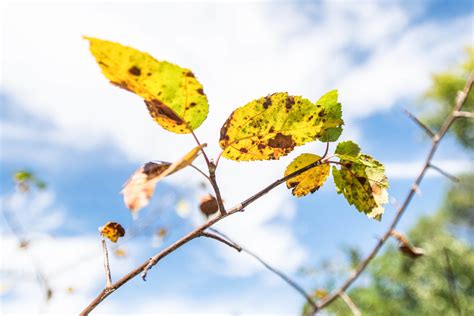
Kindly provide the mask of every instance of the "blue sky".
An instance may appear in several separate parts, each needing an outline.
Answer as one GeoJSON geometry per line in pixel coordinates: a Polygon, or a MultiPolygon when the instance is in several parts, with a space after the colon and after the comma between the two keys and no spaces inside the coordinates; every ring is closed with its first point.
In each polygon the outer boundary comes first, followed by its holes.
{"type": "MultiPolygon", "coordinates": [[[[0,310],[5,314],[24,313],[77,314],[100,289],[104,283],[97,227],[110,220],[118,221],[128,229],[139,223],[168,228],[169,234],[160,248],[177,239],[203,220],[196,210],[197,200],[210,189],[200,187],[201,177],[191,169],[176,174],[159,184],[151,205],[134,221],[118,193],[123,183],[140,165],[150,160],[176,160],[193,146],[192,138],[181,135],[171,135],[155,124],[138,98],[106,83],[80,35],[89,35],[124,43],[192,69],[203,84],[210,101],[210,114],[197,133],[214,158],[218,153],[218,130],[233,109],[268,93],[285,91],[314,100],[327,91],[338,87],[346,124],[342,139],[354,139],[368,153],[387,165],[392,201],[403,199],[429,148],[429,142],[401,111],[406,108],[419,113],[420,96],[430,83],[430,74],[454,65],[463,58],[463,47],[473,43],[472,18],[473,9],[470,1],[425,1],[379,2],[373,1],[329,2],[168,3],[162,2],[92,4],[88,1],[59,4],[24,4],[11,2],[1,8],[2,54],[0,93],[0,180],[2,207],[12,212],[25,227],[31,227],[31,252],[49,277],[54,290],[53,300],[44,305],[33,274],[31,259],[18,249],[11,234],[2,221],[2,274],[0,310]],[[28,168],[48,183],[48,191],[9,198],[12,171],[28,168]],[[187,205],[188,214],[176,214],[176,204],[187,205]],[[67,293],[67,287],[74,287],[74,294],[67,293]]],[[[103,314],[193,313],[245,314],[252,313],[297,314],[304,300],[297,293],[250,258],[208,240],[195,240],[161,262],[151,271],[146,284],[137,278],[109,297],[96,311],[103,314]]],[[[315,267],[327,258],[342,266],[344,259],[342,248],[347,245],[368,251],[393,218],[394,208],[388,204],[383,222],[376,222],[359,213],[335,192],[331,178],[323,188],[311,196],[296,199],[282,186],[240,214],[226,220],[218,227],[280,269],[293,276],[309,290],[322,285],[315,280],[302,277],[297,272],[300,267],[315,267]]],[[[218,175],[227,207],[235,204],[282,175],[285,166],[301,152],[323,152],[322,144],[308,144],[280,161],[243,163],[221,160],[218,175]]],[[[398,228],[404,232],[421,215],[435,211],[449,182],[431,171],[398,228]]],[[[112,258],[112,273],[116,279],[161,249],[152,246],[150,232],[118,245],[127,252],[127,258],[112,258]]],[[[448,137],[434,160],[454,174],[472,167],[467,155],[448,137]]]]}

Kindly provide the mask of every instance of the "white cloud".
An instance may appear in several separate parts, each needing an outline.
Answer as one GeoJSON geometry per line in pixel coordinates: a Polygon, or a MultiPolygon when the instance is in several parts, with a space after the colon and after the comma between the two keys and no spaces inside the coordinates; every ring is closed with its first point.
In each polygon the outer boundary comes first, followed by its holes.
{"type": "MultiPolygon", "coordinates": [[[[389,179],[414,179],[420,172],[425,162],[420,160],[419,161],[403,162],[389,162],[385,164],[386,172],[389,179]]],[[[473,170],[474,166],[473,162],[468,160],[450,159],[442,159],[440,160],[434,160],[433,165],[440,168],[446,172],[452,175],[456,175],[469,172],[473,170]]],[[[444,176],[437,171],[430,168],[427,173],[425,177],[441,177],[444,176]]]]}
{"type": "MultiPolygon", "coordinates": [[[[428,84],[429,72],[447,64],[460,54],[462,46],[470,40],[469,18],[460,18],[453,22],[425,23],[414,24],[412,13],[397,4],[389,7],[376,2],[343,4],[328,1],[316,6],[301,7],[288,3],[195,3],[71,4],[10,4],[3,13],[3,56],[1,88],[12,95],[25,111],[51,123],[52,131],[45,132],[36,127],[21,128],[2,121],[2,137],[21,140],[39,139],[80,149],[91,149],[106,143],[114,145],[131,161],[139,163],[153,159],[174,161],[194,145],[190,136],[170,134],[158,127],[150,118],[142,101],[135,96],[110,85],[102,77],[81,36],[85,34],[122,42],[192,69],[204,86],[211,105],[208,120],[196,131],[200,138],[209,143],[209,154],[215,158],[219,151],[217,144],[219,128],[233,109],[255,98],[276,91],[288,91],[314,100],[328,90],[339,86],[348,133],[358,135],[350,121],[390,108],[396,101],[419,94],[428,84]],[[353,52],[362,52],[362,61],[356,61],[353,52]],[[311,18],[311,13],[319,14],[317,18],[311,18]]],[[[226,232],[280,268],[291,273],[304,262],[307,254],[296,238],[290,224],[294,214],[294,206],[284,189],[280,188],[248,208],[247,212],[225,221],[219,226],[226,232]],[[274,241],[274,245],[268,246],[268,240],[274,241]]],[[[290,158],[281,161],[261,163],[240,163],[221,161],[218,174],[226,205],[231,206],[280,176],[290,158]]],[[[220,256],[236,275],[250,275],[261,269],[244,256],[218,250],[220,256]]],[[[408,172],[405,163],[401,172],[396,165],[387,167],[388,172],[395,176],[408,172]]],[[[186,176],[178,174],[169,179],[174,183],[192,183],[186,176]]],[[[309,145],[306,149],[321,149],[321,145],[309,145]]],[[[292,156],[303,150],[299,148],[292,156]]]]}

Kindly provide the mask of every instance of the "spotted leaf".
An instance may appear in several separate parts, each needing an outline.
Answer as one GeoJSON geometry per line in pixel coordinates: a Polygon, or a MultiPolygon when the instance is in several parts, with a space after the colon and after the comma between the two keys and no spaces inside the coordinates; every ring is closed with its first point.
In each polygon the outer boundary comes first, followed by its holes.
{"type": "Polygon", "coordinates": [[[103,226],[99,228],[99,230],[102,235],[110,240],[115,243],[119,238],[124,236],[125,234],[125,230],[119,223],[113,222],[108,222],[103,226]]]}
{"type": "MultiPolygon", "coordinates": [[[[292,194],[298,197],[304,196],[310,193],[313,193],[323,185],[329,175],[330,169],[329,164],[323,164],[310,169],[291,179],[286,182],[288,189],[292,188],[292,194]]],[[[313,154],[302,154],[293,160],[286,169],[285,176],[286,176],[321,159],[321,157],[313,154]]]]}
{"type": "MultiPolygon", "coordinates": [[[[296,146],[320,139],[324,136],[327,140],[330,129],[340,129],[343,123],[341,116],[340,105],[337,101],[337,90],[330,92],[315,103],[300,96],[292,96],[287,93],[276,93],[253,101],[235,110],[221,128],[219,145],[223,150],[223,156],[229,159],[240,161],[279,159],[292,151],[296,146]]],[[[336,133],[331,133],[333,140],[336,133]]]]}
{"type": "Polygon", "coordinates": [[[90,43],[90,49],[106,78],[113,84],[138,95],[143,98],[150,113],[154,120],[165,129],[179,134],[190,133],[201,125],[208,115],[208,101],[201,84],[190,70],[165,61],[158,61],[147,53],[117,43],[89,37],[85,37],[90,43]]]}
{"type": "MultiPolygon", "coordinates": [[[[384,166],[378,161],[367,155],[358,153],[357,155],[348,154],[348,152],[340,150],[338,151],[346,153],[339,155],[341,167],[338,169],[333,165],[333,176],[337,192],[344,195],[349,204],[353,205],[361,212],[365,213],[368,217],[380,220],[384,210],[382,205],[388,203],[388,196],[387,189],[389,185],[385,173],[384,166]]],[[[349,150],[350,154],[355,152],[355,150],[349,150]]],[[[353,149],[356,147],[350,146],[353,149]]]]}
{"type": "Polygon", "coordinates": [[[205,143],[194,148],[179,160],[172,164],[168,162],[149,162],[134,172],[130,179],[125,183],[122,192],[125,204],[132,212],[137,212],[148,204],[154,192],[156,185],[161,179],[178,171],[190,165],[199,154],[202,148],[206,146],[205,143]]]}

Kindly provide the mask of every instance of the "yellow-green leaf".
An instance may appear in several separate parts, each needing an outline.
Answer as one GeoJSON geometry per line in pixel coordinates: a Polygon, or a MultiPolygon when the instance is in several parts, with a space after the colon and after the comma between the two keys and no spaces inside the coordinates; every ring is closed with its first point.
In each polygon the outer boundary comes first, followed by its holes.
{"type": "Polygon", "coordinates": [[[136,94],[143,98],[151,115],[156,122],[164,128],[175,133],[190,133],[201,125],[208,115],[208,101],[201,84],[190,70],[165,61],[158,61],[147,53],[117,43],[89,37],[85,37],[90,43],[90,50],[96,59],[104,75],[111,83],[136,94]]]}
{"type": "MultiPolygon", "coordinates": [[[[291,179],[286,182],[288,189],[293,188],[292,194],[298,197],[304,196],[310,193],[313,193],[323,185],[329,175],[330,169],[329,164],[323,164],[310,169],[291,179]]],[[[285,176],[286,176],[321,159],[321,156],[305,153],[307,154],[302,154],[293,160],[288,166],[285,172],[285,176]]]]}
{"type": "Polygon", "coordinates": [[[365,213],[368,217],[380,220],[384,210],[382,205],[388,203],[388,196],[387,189],[389,185],[385,173],[384,167],[381,163],[369,156],[364,154],[359,154],[355,156],[351,155],[339,155],[341,166],[340,170],[333,166],[333,174],[334,180],[338,193],[342,193],[350,204],[355,206],[359,211],[365,213]]]}
{"type": "Polygon", "coordinates": [[[119,238],[124,236],[125,234],[125,230],[119,223],[113,222],[108,222],[103,226],[99,228],[100,233],[105,237],[109,239],[113,242],[116,243],[119,238]]]}
{"type": "MultiPolygon", "coordinates": [[[[295,146],[299,146],[311,141],[319,140],[322,136],[328,137],[327,133],[330,129],[342,127],[343,122],[341,116],[340,106],[337,102],[337,91],[328,92],[332,100],[336,99],[336,104],[332,101],[326,102],[314,103],[300,96],[291,96],[286,93],[276,93],[253,101],[235,110],[221,128],[219,145],[223,150],[223,156],[229,159],[241,161],[278,159],[292,151],[295,146]]],[[[333,139],[335,134],[331,132],[333,139]]]]}
{"type": "Polygon", "coordinates": [[[125,184],[121,193],[123,193],[125,205],[133,212],[137,212],[142,208],[148,205],[149,201],[153,194],[158,181],[169,175],[178,171],[190,165],[199,154],[202,148],[206,146],[205,143],[194,148],[179,160],[172,164],[167,162],[161,162],[157,163],[153,162],[149,162],[134,172],[130,179],[125,184]]]}

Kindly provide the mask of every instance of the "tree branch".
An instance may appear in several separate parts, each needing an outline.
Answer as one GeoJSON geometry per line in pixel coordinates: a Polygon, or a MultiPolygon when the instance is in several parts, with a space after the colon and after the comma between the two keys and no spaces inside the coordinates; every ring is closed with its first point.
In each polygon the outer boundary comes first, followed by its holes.
{"type": "Polygon", "coordinates": [[[436,166],[431,163],[429,165],[430,168],[435,170],[439,172],[441,174],[449,179],[454,182],[458,182],[461,180],[455,176],[450,174],[442,169],[436,166]]]}
{"type": "Polygon", "coordinates": [[[103,254],[104,266],[106,281],[106,288],[110,288],[112,285],[111,274],[109,260],[108,256],[108,252],[105,239],[104,238],[102,234],[101,235],[101,240],[102,250],[103,254]]]}
{"type": "Polygon", "coordinates": [[[470,118],[470,119],[474,118],[474,113],[466,111],[456,111],[455,113],[455,117],[458,118],[470,118]]]}
{"type": "MultiPolygon", "coordinates": [[[[199,235],[201,236],[209,238],[214,239],[232,248],[239,252],[243,251],[242,250],[242,247],[241,247],[234,242],[223,238],[218,235],[206,232],[203,232],[199,235]]],[[[212,230],[216,232],[218,231],[212,230]]]]}
{"type": "MultiPolygon", "coordinates": [[[[469,75],[469,77],[464,88],[458,95],[453,110],[443,123],[439,131],[432,136],[432,146],[426,158],[426,160],[419,174],[415,180],[402,205],[398,208],[397,213],[386,232],[369,254],[349,276],[345,282],[339,288],[329,295],[318,305],[319,310],[320,310],[332,303],[339,295],[339,293],[346,291],[352,284],[362,273],[379,251],[390,236],[392,230],[395,229],[404,213],[410,203],[425,175],[438,148],[440,142],[444,137],[456,118],[456,113],[460,111],[464,105],[468,95],[472,87],[474,79],[474,72],[469,75]]],[[[318,309],[314,309],[312,313],[316,313],[318,309]]]]}
{"type": "Polygon", "coordinates": [[[349,296],[344,292],[340,292],[339,295],[341,298],[346,304],[350,309],[353,315],[356,316],[360,316],[362,315],[359,309],[358,308],[349,296]]]}
{"type": "MultiPolygon", "coordinates": [[[[216,166],[208,157],[204,149],[205,148],[201,148],[201,152],[202,152],[205,160],[208,167],[209,173],[209,177],[206,176],[208,179],[215,193],[217,202],[218,204],[220,214],[222,215],[226,214],[226,212],[221,195],[219,187],[217,183],[215,172],[216,170],[216,166]]],[[[192,135],[196,142],[198,146],[202,144],[200,142],[199,140],[194,132],[192,132],[192,135]]]]}
{"type": "Polygon", "coordinates": [[[147,272],[163,258],[172,253],[188,242],[194,239],[207,229],[223,219],[228,217],[236,213],[244,211],[244,208],[252,203],[281,184],[299,175],[308,170],[318,166],[323,162],[318,160],[282,178],[277,180],[260,191],[256,193],[244,201],[236,205],[223,214],[221,213],[195,229],[155,255],[144,262],[117,281],[109,288],[104,288],[79,315],[87,315],[111,294],[126,283],[141,273],[143,279],[146,279],[147,272]]]}
{"type": "Polygon", "coordinates": [[[315,302],[311,296],[298,284],[288,276],[282,272],[273,267],[265,261],[260,257],[251,251],[239,245],[234,241],[226,235],[217,230],[211,227],[210,230],[221,236],[237,247],[243,252],[244,252],[251,256],[262,264],[266,268],[270,271],[275,274],[283,280],[297,291],[303,296],[305,297],[307,301],[313,308],[317,307],[315,302]]]}
{"type": "Polygon", "coordinates": [[[425,133],[427,133],[430,138],[433,138],[435,134],[428,126],[423,123],[415,116],[412,113],[405,109],[404,111],[407,116],[416,123],[419,127],[423,129],[425,133]]]}

